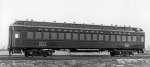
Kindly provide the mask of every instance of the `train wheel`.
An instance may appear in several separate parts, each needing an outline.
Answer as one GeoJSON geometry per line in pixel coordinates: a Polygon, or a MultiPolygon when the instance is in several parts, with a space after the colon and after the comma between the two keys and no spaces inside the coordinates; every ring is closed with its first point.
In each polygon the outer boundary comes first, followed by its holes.
{"type": "Polygon", "coordinates": [[[112,56],[115,56],[115,52],[110,52],[111,57],[112,56]]]}
{"type": "Polygon", "coordinates": [[[134,54],[134,52],[129,52],[129,56],[132,57],[134,54]]]}
{"type": "Polygon", "coordinates": [[[50,52],[50,56],[52,56],[53,52],[50,52]]]}
{"type": "Polygon", "coordinates": [[[47,56],[52,56],[55,51],[48,51],[50,52],[46,52],[47,56]]]}
{"type": "Polygon", "coordinates": [[[25,52],[25,57],[29,57],[28,52],[25,52]]]}
{"type": "Polygon", "coordinates": [[[32,57],[33,58],[34,53],[33,51],[31,55],[32,57]]]}
{"type": "Polygon", "coordinates": [[[25,53],[25,57],[28,57],[28,54],[25,53]]]}
{"type": "Polygon", "coordinates": [[[43,56],[46,57],[47,57],[47,56],[46,52],[43,52],[43,56]]]}
{"type": "Polygon", "coordinates": [[[127,55],[128,54],[123,54],[123,57],[126,57],[127,55]]]}
{"type": "Polygon", "coordinates": [[[9,55],[11,58],[11,53],[13,52],[9,51],[9,55]]]}

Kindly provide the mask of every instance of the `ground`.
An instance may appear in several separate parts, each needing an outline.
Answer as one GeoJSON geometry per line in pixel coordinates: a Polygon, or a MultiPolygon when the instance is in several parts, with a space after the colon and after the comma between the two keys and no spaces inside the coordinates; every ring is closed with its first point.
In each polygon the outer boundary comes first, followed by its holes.
{"type": "MultiPolygon", "coordinates": [[[[149,67],[150,65],[150,58],[132,58],[134,59],[130,58],[119,58],[114,57],[106,59],[99,58],[87,59],[83,60],[85,59],[69,60],[0,60],[0,67],[149,67]]],[[[71,53],[58,51],[54,54],[56,55],[60,55],[58,54],[64,55],[62,54],[67,55],[77,55],[75,54],[80,55],[94,55],[92,54],[96,55],[107,54],[105,55],[109,54],[107,52],[101,53],[71,53]]],[[[2,51],[4,52],[0,52],[1,55],[9,54],[6,52],[8,51],[2,51]]],[[[145,53],[148,54],[150,53],[145,53]]]]}

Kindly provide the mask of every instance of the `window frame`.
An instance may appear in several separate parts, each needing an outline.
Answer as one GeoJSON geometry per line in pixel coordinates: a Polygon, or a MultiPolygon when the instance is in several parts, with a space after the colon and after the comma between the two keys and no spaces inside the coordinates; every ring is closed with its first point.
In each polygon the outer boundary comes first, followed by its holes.
{"type": "Polygon", "coordinates": [[[80,33],[79,36],[79,40],[85,40],[85,34],[84,33],[80,33]],[[83,37],[82,38],[82,36],[83,36],[83,37]]]}
{"type": "Polygon", "coordinates": [[[92,35],[88,33],[87,35],[86,33],[86,40],[92,40],[92,35]]]}
{"type": "Polygon", "coordinates": [[[54,32],[50,32],[50,36],[51,38],[49,39],[54,40],[58,39],[58,33],[54,32]],[[56,37],[54,38],[53,39],[54,35],[54,33],[56,37]],[[52,34],[53,34],[53,35],[52,36],[52,34]]]}
{"type": "Polygon", "coordinates": [[[110,41],[110,35],[108,34],[103,35],[105,36],[104,39],[106,41],[110,41]],[[109,37],[106,37],[107,36],[109,37]]]}
{"type": "Polygon", "coordinates": [[[65,33],[65,39],[68,40],[72,40],[72,33],[65,33]],[[69,35],[69,36],[68,37],[68,35],[69,35]]]}
{"type": "Polygon", "coordinates": [[[14,37],[15,39],[19,39],[21,37],[20,32],[21,31],[15,31],[14,37]]]}
{"type": "Polygon", "coordinates": [[[127,42],[127,36],[125,35],[123,35],[121,36],[122,40],[120,41],[124,42],[127,42]]]}
{"type": "Polygon", "coordinates": [[[145,37],[144,36],[140,36],[141,40],[140,42],[145,42],[145,37]]]}
{"type": "Polygon", "coordinates": [[[43,39],[48,40],[50,39],[50,34],[51,33],[47,32],[43,32],[43,39]],[[46,33],[49,35],[47,36],[45,36],[46,33]],[[45,37],[46,37],[46,38],[45,39],[45,37]]]}
{"type": "Polygon", "coordinates": [[[38,32],[40,31],[36,32],[35,33],[35,39],[43,39],[42,38],[42,32],[38,32]],[[41,34],[36,34],[39,33],[41,34]],[[37,37],[38,37],[39,38],[37,38],[37,37]]]}
{"type": "Polygon", "coordinates": [[[116,35],[110,35],[111,39],[110,37],[110,41],[115,42],[116,40],[116,35]]]}
{"type": "Polygon", "coordinates": [[[27,39],[34,39],[34,33],[35,32],[27,31],[27,39]],[[28,36],[28,33],[32,33],[32,36],[28,36]]]}
{"type": "Polygon", "coordinates": [[[132,42],[132,37],[133,36],[129,35],[127,37],[127,42],[132,42]]]}
{"type": "Polygon", "coordinates": [[[77,33],[72,33],[72,40],[79,40],[79,34],[77,33]],[[77,36],[76,37],[76,35],[77,35],[77,36]]]}
{"type": "Polygon", "coordinates": [[[65,33],[59,32],[61,33],[57,33],[59,41],[60,40],[64,40],[65,38],[65,33]]]}
{"type": "Polygon", "coordinates": [[[121,35],[116,35],[116,40],[117,42],[121,42],[122,40],[122,39],[121,35]],[[119,40],[118,38],[119,36],[119,40]]]}
{"type": "Polygon", "coordinates": [[[102,34],[98,34],[98,40],[102,41],[103,39],[104,41],[104,35],[102,34]]]}
{"type": "Polygon", "coordinates": [[[133,37],[132,35],[132,40],[133,42],[137,42],[137,36],[134,35],[133,37]],[[134,38],[135,37],[135,40],[134,38]]]}
{"type": "Polygon", "coordinates": [[[96,34],[92,34],[92,40],[98,40],[98,35],[96,34]],[[94,36],[95,35],[97,36],[94,36]],[[96,37],[96,38],[95,39],[95,37],[96,37]]]}

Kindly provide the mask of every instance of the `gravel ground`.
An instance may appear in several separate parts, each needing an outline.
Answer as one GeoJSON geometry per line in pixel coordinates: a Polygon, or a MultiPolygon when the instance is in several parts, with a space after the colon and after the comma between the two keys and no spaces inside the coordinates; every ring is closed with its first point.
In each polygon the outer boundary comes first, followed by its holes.
{"type": "MultiPolygon", "coordinates": [[[[120,56],[120,58],[116,57],[112,57],[110,58],[96,58],[88,59],[90,58],[83,60],[84,59],[64,60],[0,60],[0,67],[150,67],[150,58],[148,57],[146,58],[145,56],[144,58],[138,57],[134,58],[130,57],[125,57],[121,58],[120,56]]],[[[94,54],[99,55],[99,53],[78,53],[79,56],[80,55],[92,55],[94,54]]],[[[77,53],[69,53],[65,52],[67,53],[64,52],[65,55],[76,55],[77,53]]],[[[0,54],[4,53],[3,55],[8,53],[4,52],[0,52],[0,54]]],[[[61,54],[61,52],[57,52],[54,54],[58,55],[56,54],[61,54]]],[[[107,55],[109,53],[103,53],[107,55]]],[[[62,54],[63,56],[63,53],[62,54]]]]}
{"type": "Polygon", "coordinates": [[[100,59],[92,59],[90,60],[0,60],[0,67],[149,67],[150,65],[150,59],[104,59],[106,60],[102,59],[104,60],[100,59]]]}

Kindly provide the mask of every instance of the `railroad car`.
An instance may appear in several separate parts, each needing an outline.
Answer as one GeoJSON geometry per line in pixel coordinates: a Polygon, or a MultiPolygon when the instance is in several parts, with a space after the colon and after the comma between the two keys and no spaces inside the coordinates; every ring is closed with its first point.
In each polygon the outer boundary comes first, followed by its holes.
{"type": "Polygon", "coordinates": [[[132,27],[127,27],[123,26],[123,27],[114,25],[108,26],[102,25],[86,24],[68,23],[64,22],[64,23],[53,22],[49,22],[29,21],[25,21],[19,20],[21,21],[16,21],[11,25],[9,27],[9,55],[17,53],[24,53],[24,54],[26,57],[31,56],[35,56],[40,55],[46,57],[46,56],[50,56],[57,50],[66,50],[72,52],[99,52],[106,51],[110,52],[111,57],[112,56],[121,55],[132,55],[135,53],[133,52],[142,53],[145,46],[145,35],[144,31],[140,28],[132,27]]]}

